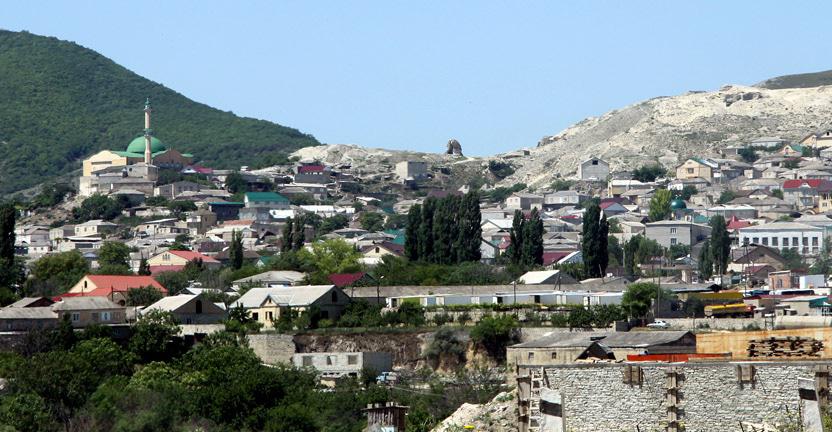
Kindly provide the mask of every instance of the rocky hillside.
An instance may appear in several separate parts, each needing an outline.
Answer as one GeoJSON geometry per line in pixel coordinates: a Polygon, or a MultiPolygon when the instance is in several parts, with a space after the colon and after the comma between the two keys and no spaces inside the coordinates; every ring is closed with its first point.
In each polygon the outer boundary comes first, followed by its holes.
{"type": "Polygon", "coordinates": [[[580,161],[594,155],[609,161],[613,170],[631,169],[646,163],[658,161],[670,168],[689,156],[718,156],[726,146],[747,142],[761,136],[778,136],[796,141],[810,132],[829,129],[832,124],[832,86],[774,89],[732,85],[710,92],[694,92],[672,97],[658,97],[609,112],[599,117],[588,118],[555,135],[544,137],[528,156],[511,159],[517,169],[516,173],[503,181],[504,185],[523,182],[533,186],[545,186],[557,176],[573,176],[580,161]]]}

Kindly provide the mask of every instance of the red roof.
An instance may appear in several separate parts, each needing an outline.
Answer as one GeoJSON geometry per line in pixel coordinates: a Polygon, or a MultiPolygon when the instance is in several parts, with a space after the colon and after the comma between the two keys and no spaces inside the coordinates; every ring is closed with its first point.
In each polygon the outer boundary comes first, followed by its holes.
{"type": "Polygon", "coordinates": [[[253,221],[255,220],[245,219],[242,219],[238,220],[228,220],[223,222],[222,225],[250,225],[255,222],[253,221]]]}
{"type": "Polygon", "coordinates": [[[324,166],[320,165],[305,165],[307,166],[302,166],[298,167],[298,173],[304,174],[302,173],[323,172],[324,170],[324,166]]]}
{"type": "Polygon", "coordinates": [[[190,168],[194,171],[200,174],[211,174],[213,173],[213,169],[199,165],[192,165],[190,168]]]}
{"type": "Polygon", "coordinates": [[[737,219],[736,216],[732,216],[732,217],[729,221],[726,227],[730,230],[734,230],[751,226],[752,225],[750,222],[737,219]]]}
{"type": "Polygon", "coordinates": [[[183,265],[158,265],[156,266],[150,266],[150,270],[152,275],[156,275],[160,273],[167,272],[177,272],[183,270],[185,266],[183,265]]]}
{"type": "Polygon", "coordinates": [[[168,252],[181,258],[185,259],[189,261],[195,261],[201,259],[205,263],[220,263],[212,257],[207,256],[197,252],[192,251],[180,250],[169,250],[168,252]]]}
{"type": "Polygon", "coordinates": [[[562,252],[543,252],[543,265],[546,266],[556,263],[567,256],[573,252],[562,252]]]}
{"type": "Polygon", "coordinates": [[[328,276],[328,279],[336,286],[340,288],[346,287],[351,285],[365,276],[367,274],[364,272],[359,272],[355,273],[346,273],[332,274],[328,276]]]}
{"type": "Polygon", "coordinates": [[[797,180],[786,180],[783,185],[783,189],[795,189],[803,187],[808,187],[810,188],[828,191],[828,190],[832,190],[832,182],[827,180],[819,179],[801,179],[797,180]]]}
{"type": "MultiPolygon", "coordinates": [[[[164,293],[168,293],[165,287],[164,287],[151,276],[108,275],[88,275],[87,278],[99,289],[105,289],[109,293],[110,291],[123,292],[130,289],[151,286],[155,287],[164,293]]],[[[85,295],[91,295],[90,292],[85,295]]]]}

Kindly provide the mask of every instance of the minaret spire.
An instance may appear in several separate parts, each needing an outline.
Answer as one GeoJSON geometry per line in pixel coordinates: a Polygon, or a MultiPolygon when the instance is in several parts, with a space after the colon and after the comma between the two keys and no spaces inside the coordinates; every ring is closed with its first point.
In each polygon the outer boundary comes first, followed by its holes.
{"type": "Polygon", "coordinates": [[[144,160],[145,164],[150,165],[152,162],[152,158],[151,139],[152,135],[151,122],[151,111],[152,111],[149,98],[147,98],[144,110],[145,116],[145,127],[144,131],[145,143],[145,147],[144,160]]]}

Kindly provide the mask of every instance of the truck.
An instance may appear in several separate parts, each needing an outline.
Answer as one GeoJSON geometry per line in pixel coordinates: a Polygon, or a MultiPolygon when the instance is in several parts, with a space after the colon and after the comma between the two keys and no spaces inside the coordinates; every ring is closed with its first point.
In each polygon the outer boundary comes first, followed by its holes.
{"type": "Polygon", "coordinates": [[[753,317],[754,313],[754,307],[743,303],[731,303],[733,304],[715,305],[711,305],[705,306],[704,311],[705,316],[711,318],[730,318],[753,317]]]}

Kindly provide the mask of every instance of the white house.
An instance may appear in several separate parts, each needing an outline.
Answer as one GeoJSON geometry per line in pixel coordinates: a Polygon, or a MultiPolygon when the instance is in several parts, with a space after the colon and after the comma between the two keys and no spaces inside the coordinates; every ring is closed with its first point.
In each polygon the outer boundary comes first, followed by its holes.
{"type": "Polygon", "coordinates": [[[774,222],[772,223],[747,227],[739,229],[739,244],[756,244],[779,249],[795,249],[800,255],[817,255],[822,248],[824,229],[797,222],[774,222]]]}

